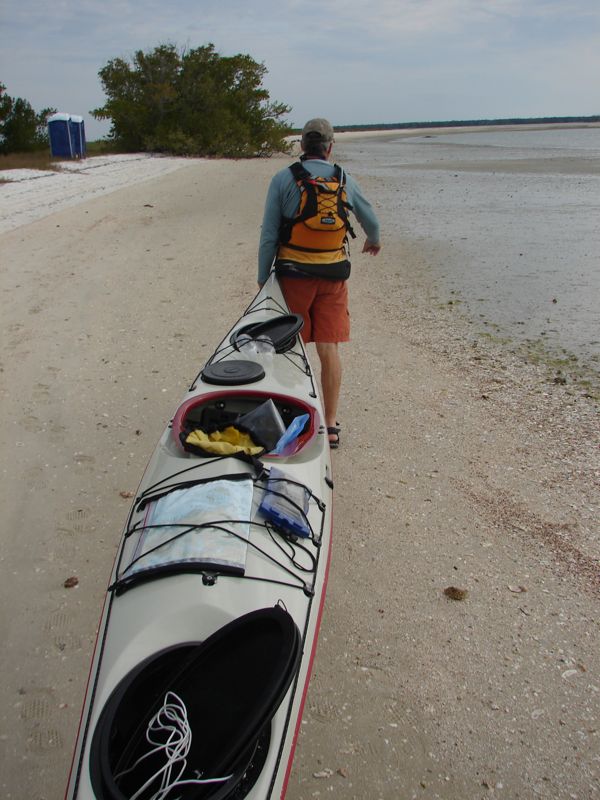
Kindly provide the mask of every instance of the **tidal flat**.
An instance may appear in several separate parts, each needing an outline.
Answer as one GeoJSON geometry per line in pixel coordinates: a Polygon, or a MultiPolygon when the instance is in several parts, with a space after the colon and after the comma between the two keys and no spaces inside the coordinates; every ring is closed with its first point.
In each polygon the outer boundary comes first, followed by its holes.
{"type": "Polygon", "coordinates": [[[442,302],[453,303],[479,332],[508,340],[539,359],[544,352],[550,365],[577,367],[577,374],[592,383],[600,383],[600,229],[597,224],[600,189],[600,126],[566,128],[428,132],[413,136],[406,135],[342,141],[335,155],[355,177],[367,176],[375,181],[377,210],[381,218],[384,239],[403,239],[422,249],[425,269],[442,302]]]}

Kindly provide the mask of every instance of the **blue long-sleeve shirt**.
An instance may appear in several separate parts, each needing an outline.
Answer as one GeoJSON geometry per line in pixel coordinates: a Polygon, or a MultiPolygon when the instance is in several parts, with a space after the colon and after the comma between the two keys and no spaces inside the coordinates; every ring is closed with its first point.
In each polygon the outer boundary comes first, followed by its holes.
{"type": "MultiPolygon", "coordinates": [[[[258,282],[264,284],[269,274],[278,249],[280,227],[284,217],[291,218],[296,215],[300,201],[300,190],[289,168],[286,167],[275,174],[271,181],[266,199],[258,253],[258,282]]],[[[357,182],[346,172],[346,188],[347,200],[353,208],[353,212],[370,243],[375,245],[379,244],[379,224],[372,206],[364,196],[357,182]]],[[[331,178],[334,173],[334,163],[319,159],[305,159],[302,165],[315,177],[331,178]]]]}

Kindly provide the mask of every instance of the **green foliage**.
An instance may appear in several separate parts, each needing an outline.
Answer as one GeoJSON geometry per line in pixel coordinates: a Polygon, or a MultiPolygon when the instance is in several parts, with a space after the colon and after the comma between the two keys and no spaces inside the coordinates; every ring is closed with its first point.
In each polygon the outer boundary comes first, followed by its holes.
{"type": "Polygon", "coordinates": [[[6,154],[18,152],[30,152],[48,147],[47,122],[48,117],[54,113],[55,109],[45,109],[38,114],[33,109],[28,101],[20,98],[13,98],[6,94],[6,87],[0,83],[0,153],[6,154]]]}
{"type": "Polygon", "coordinates": [[[98,140],[86,141],[86,151],[87,157],[106,155],[111,155],[121,153],[122,151],[116,144],[115,142],[104,139],[100,139],[98,140]]]}
{"type": "Polygon", "coordinates": [[[122,148],[131,151],[167,152],[179,155],[246,157],[269,154],[288,149],[284,138],[291,130],[279,119],[291,110],[285,104],[269,102],[269,93],[261,85],[267,69],[247,55],[223,57],[216,53],[213,44],[181,52],[173,45],[163,44],[148,52],[136,51],[131,64],[120,58],[112,59],[99,73],[107,100],[104,106],[91,112],[98,119],[111,119],[110,138],[122,148]]]}

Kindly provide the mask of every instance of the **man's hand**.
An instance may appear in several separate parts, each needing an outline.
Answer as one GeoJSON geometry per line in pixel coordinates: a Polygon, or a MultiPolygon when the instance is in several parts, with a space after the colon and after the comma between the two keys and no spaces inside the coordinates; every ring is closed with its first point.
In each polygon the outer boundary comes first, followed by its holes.
{"type": "Polygon", "coordinates": [[[379,253],[381,249],[381,245],[372,243],[368,240],[366,240],[362,250],[363,253],[367,253],[374,256],[379,253]]]}

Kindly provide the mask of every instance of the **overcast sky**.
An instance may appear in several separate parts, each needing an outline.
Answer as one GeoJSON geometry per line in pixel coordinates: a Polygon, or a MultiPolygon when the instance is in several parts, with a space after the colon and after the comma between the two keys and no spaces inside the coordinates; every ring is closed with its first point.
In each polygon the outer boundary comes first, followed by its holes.
{"type": "Polygon", "coordinates": [[[10,96],[27,98],[37,112],[47,106],[84,117],[89,140],[108,133],[108,124],[95,122],[88,112],[105,101],[97,71],[114,57],[129,58],[136,49],[148,50],[164,42],[192,48],[212,42],[221,55],[248,54],[268,68],[265,84],[273,99],[292,106],[289,122],[300,126],[308,117],[327,116],[336,124],[599,114],[600,106],[600,0],[320,0],[52,0],[0,0],[0,79],[10,96]]]}

